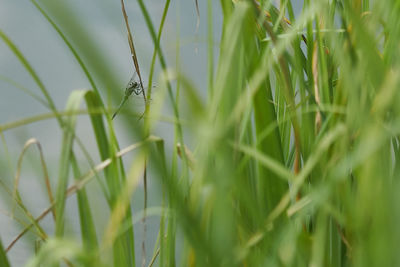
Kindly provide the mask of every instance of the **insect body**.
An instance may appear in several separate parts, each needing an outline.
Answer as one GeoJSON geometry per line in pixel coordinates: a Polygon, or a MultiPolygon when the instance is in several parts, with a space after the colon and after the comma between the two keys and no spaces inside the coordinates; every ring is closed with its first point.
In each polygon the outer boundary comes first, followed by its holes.
{"type": "Polygon", "coordinates": [[[139,82],[136,79],[136,73],[134,73],[134,74],[130,80],[126,88],[125,92],[125,96],[129,96],[128,97],[133,93],[136,93],[134,94],[139,95],[142,91],[142,89],[139,82]]]}

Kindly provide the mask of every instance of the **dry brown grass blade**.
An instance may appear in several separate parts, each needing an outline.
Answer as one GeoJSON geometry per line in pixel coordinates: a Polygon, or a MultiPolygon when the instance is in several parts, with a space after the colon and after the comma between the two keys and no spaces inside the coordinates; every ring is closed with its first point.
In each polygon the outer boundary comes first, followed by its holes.
{"type": "MultiPolygon", "coordinates": [[[[22,161],[27,150],[30,146],[35,145],[37,146],[43,171],[44,179],[50,203],[54,203],[54,198],[52,193],[50,184],[49,177],[42,149],[40,142],[36,139],[35,138],[31,138],[26,142],[19,158],[17,166],[17,170],[14,183],[14,187],[12,195],[13,199],[17,201],[19,200],[18,187],[20,179],[22,165],[22,161]]],[[[52,211],[54,220],[55,220],[55,214],[53,209],[52,211]]],[[[15,207],[15,205],[12,209],[14,213],[15,207]]]]}
{"type": "MultiPolygon", "coordinates": [[[[33,223],[29,225],[19,234],[17,236],[8,246],[5,250],[6,253],[14,246],[17,241],[31,229],[34,225],[33,223]]],[[[47,214],[53,210],[54,204],[49,207],[39,216],[35,219],[36,224],[37,223],[43,219],[47,214]]]]}
{"type": "MultiPolygon", "coordinates": [[[[318,107],[320,107],[321,103],[319,91],[318,81],[319,77],[318,68],[318,47],[316,42],[314,45],[312,57],[312,63],[313,81],[315,102],[317,103],[318,107]]],[[[322,122],[322,118],[319,109],[316,114],[315,121],[315,132],[316,136],[318,134],[321,127],[322,122]]]]}
{"type": "Polygon", "coordinates": [[[158,248],[155,254],[149,264],[148,267],[152,267],[156,259],[160,252],[160,248],[158,248]]]}
{"type": "Polygon", "coordinates": [[[139,78],[140,83],[142,90],[143,95],[145,103],[146,103],[146,95],[143,84],[142,80],[139,66],[137,58],[133,41],[133,39],[130,28],[128,20],[128,17],[126,13],[124,2],[124,0],[121,0],[122,11],[128,34],[128,42],[130,47],[132,59],[133,59],[134,66],[139,78]]]}

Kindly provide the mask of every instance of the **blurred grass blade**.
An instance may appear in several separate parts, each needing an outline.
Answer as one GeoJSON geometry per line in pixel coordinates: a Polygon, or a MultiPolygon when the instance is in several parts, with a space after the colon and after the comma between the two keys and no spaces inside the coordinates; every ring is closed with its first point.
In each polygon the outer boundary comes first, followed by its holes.
{"type": "Polygon", "coordinates": [[[38,95],[29,89],[25,87],[21,84],[9,78],[2,75],[0,75],[0,80],[2,80],[6,82],[16,88],[21,90],[46,107],[50,109],[50,108],[47,102],[38,95]]]}
{"type": "MultiPolygon", "coordinates": [[[[134,237],[133,226],[130,222],[132,220],[130,207],[126,214],[125,222],[132,226],[121,236],[119,236],[114,248],[114,264],[122,266],[133,266],[135,257],[134,253],[134,237]]],[[[111,152],[114,150],[110,147],[114,142],[108,138],[105,128],[102,115],[92,113],[90,117],[100,155],[100,157],[103,161],[109,158],[113,158],[117,155],[111,152]]],[[[120,176],[124,176],[124,174],[120,174],[118,164],[120,164],[121,171],[123,168],[122,163],[116,158],[109,167],[105,169],[105,174],[108,191],[106,197],[112,211],[116,206],[116,201],[122,187],[121,183],[124,179],[119,179],[120,176]]],[[[101,102],[97,95],[93,92],[89,92],[84,96],[89,110],[95,110],[101,107],[101,102]]]]}
{"type": "MultiPolygon", "coordinates": [[[[58,182],[56,194],[56,222],[55,233],[57,237],[62,237],[64,232],[65,214],[65,193],[67,188],[68,182],[70,163],[71,156],[73,147],[73,143],[76,120],[76,115],[72,115],[68,117],[67,116],[62,140],[62,148],[60,158],[59,167],[58,182]]],[[[79,91],[73,91],[69,97],[66,108],[67,111],[74,111],[78,110],[80,104],[83,99],[86,92],[81,90],[79,91]]]]}
{"type": "Polygon", "coordinates": [[[78,53],[74,48],[72,44],[65,35],[62,31],[57,25],[45,11],[37,2],[36,0],[31,0],[31,1],[34,5],[56,31],[62,39],[76,59],[80,66],[82,70],[85,74],[87,78],[93,89],[99,96],[99,92],[91,75],[90,74],[88,69],[81,58],[78,53]]]}
{"type": "MultiPolygon", "coordinates": [[[[157,49],[159,49],[160,45],[161,36],[166,18],[169,8],[170,4],[170,0],[166,0],[165,4],[161,21],[159,27],[157,38],[157,42],[155,46],[154,47],[150,68],[149,74],[148,89],[147,96],[151,101],[152,95],[153,78],[155,67],[155,63],[156,57],[158,53],[157,49]]],[[[150,104],[149,100],[146,104],[145,111],[145,133],[150,131],[150,127],[149,123],[150,123],[148,119],[146,119],[150,112],[150,104]]]]}
{"type": "Polygon", "coordinates": [[[6,254],[1,241],[0,242],[0,266],[5,267],[10,267],[10,265],[6,254]]]}
{"type": "Polygon", "coordinates": [[[0,37],[7,45],[18,59],[37,84],[45,98],[51,110],[54,112],[56,111],[56,108],[54,103],[50,95],[44,85],[35,71],[27,60],[17,47],[5,33],[0,29],[0,37]]]}
{"type": "Polygon", "coordinates": [[[59,262],[60,260],[64,260],[68,266],[77,266],[75,264],[79,264],[78,266],[87,266],[88,262],[95,266],[99,266],[99,260],[93,255],[95,254],[88,253],[88,251],[81,247],[81,245],[75,242],[71,241],[56,239],[50,239],[48,242],[44,243],[36,257],[31,259],[26,265],[28,267],[53,266],[59,262]],[[65,259],[73,259],[74,264],[72,265],[72,263],[65,259]]]}
{"type": "MultiPolygon", "coordinates": [[[[92,214],[91,208],[87,194],[86,189],[82,187],[77,193],[78,206],[80,222],[81,232],[83,244],[88,250],[96,250],[98,246],[97,242],[96,229],[92,214]]],[[[77,178],[81,177],[81,172],[80,172],[77,160],[73,154],[71,156],[71,164],[73,171],[74,176],[77,180],[77,178]]]]}
{"type": "MultiPolygon", "coordinates": [[[[260,150],[242,145],[240,145],[236,148],[238,149],[249,155],[254,158],[259,162],[272,171],[279,177],[284,180],[288,181],[288,182],[293,180],[294,179],[294,175],[290,172],[282,165],[277,161],[271,157],[264,155],[260,152],[260,150]]],[[[264,176],[267,177],[269,176],[264,176]]]]}

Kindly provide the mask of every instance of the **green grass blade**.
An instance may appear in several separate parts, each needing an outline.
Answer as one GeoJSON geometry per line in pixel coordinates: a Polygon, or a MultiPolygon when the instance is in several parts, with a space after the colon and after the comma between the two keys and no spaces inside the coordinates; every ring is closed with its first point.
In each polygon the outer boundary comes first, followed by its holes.
{"type": "Polygon", "coordinates": [[[62,39],[69,49],[79,64],[82,70],[85,74],[87,78],[93,89],[99,96],[99,92],[91,75],[90,74],[88,69],[81,58],[78,53],[62,31],[51,18],[45,11],[37,2],[36,0],[31,0],[31,1],[34,5],[50,24],[56,31],[62,39]]]}
{"type": "MultiPolygon", "coordinates": [[[[65,214],[65,193],[67,188],[69,173],[71,153],[72,151],[74,135],[74,131],[76,122],[76,116],[72,115],[67,118],[62,140],[62,149],[60,157],[59,167],[58,182],[56,194],[56,224],[55,233],[57,237],[62,237],[64,232],[65,214]]],[[[86,91],[73,91],[70,96],[68,100],[66,110],[69,111],[74,111],[78,109],[86,91]]]]}
{"type": "Polygon", "coordinates": [[[1,241],[0,242],[0,265],[6,267],[10,267],[10,265],[6,254],[1,241]]]}
{"type": "MultiPolygon", "coordinates": [[[[87,194],[85,188],[81,188],[77,193],[78,206],[80,222],[83,245],[89,250],[96,250],[98,247],[95,224],[93,218],[91,208],[87,194]]],[[[81,177],[81,172],[80,172],[77,160],[73,154],[71,156],[71,165],[73,172],[75,178],[81,177]]]]}

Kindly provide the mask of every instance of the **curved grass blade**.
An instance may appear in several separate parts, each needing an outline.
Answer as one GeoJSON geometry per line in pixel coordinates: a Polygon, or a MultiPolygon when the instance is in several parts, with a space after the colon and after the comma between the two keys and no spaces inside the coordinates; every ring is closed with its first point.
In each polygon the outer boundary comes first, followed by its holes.
{"type": "Polygon", "coordinates": [[[36,1],[37,0],[31,0],[31,1],[34,5],[56,31],[70,50],[79,64],[86,76],[93,89],[98,94],[100,93],[99,92],[93,79],[89,72],[88,68],[86,66],[76,50],[74,48],[71,43],[64,34],[61,30],[45,11],[36,1]]]}
{"type": "MultiPolygon", "coordinates": [[[[85,186],[101,171],[105,169],[109,166],[113,164],[113,158],[107,158],[99,164],[95,166],[82,176],[75,180],[74,184],[69,187],[66,191],[66,196],[67,198],[74,194],[85,186]]],[[[161,140],[159,137],[154,136],[150,136],[149,138],[141,142],[133,144],[117,152],[115,157],[120,158],[130,152],[135,150],[140,147],[149,142],[157,142],[161,140]]],[[[21,237],[27,233],[35,224],[32,223],[26,227],[10,244],[5,251],[9,251],[21,237]]],[[[49,207],[44,210],[35,220],[35,223],[37,223],[47,216],[52,210],[56,203],[52,203],[49,207]]]]}
{"type": "Polygon", "coordinates": [[[21,84],[9,78],[2,75],[0,75],[0,80],[2,80],[6,82],[16,88],[22,91],[27,94],[40,103],[44,106],[48,108],[50,108],[47,102],[39,96],[21,84]]]}
{"type": "MultiPolygon", "coordinates": [[[[20,51],[7,35],[0,29],[0,37],[7,45],[12,51],[22,64],[34,80],[42,92],[50,108],[53,112],[56,112],[56,107],[50,95],[39,77],[22,53],[20,51]]],[[[61,118],[57,118],[60,122],[61,122],[61,118]]]]}

